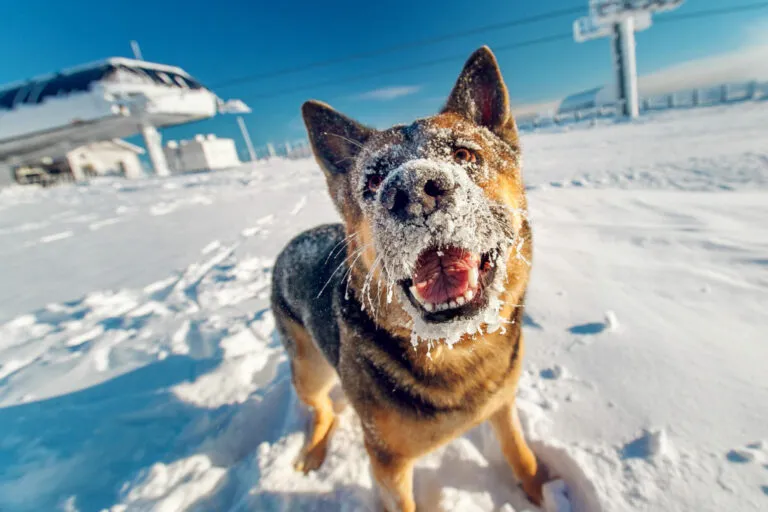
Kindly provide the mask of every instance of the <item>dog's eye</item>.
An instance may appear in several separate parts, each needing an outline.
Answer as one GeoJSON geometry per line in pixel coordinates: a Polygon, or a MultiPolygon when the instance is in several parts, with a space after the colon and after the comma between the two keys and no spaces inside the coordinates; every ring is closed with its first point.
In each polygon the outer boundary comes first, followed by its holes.
{"type": "Polygon", "coordinates": [[[372,192],[376,192],[381,185],[383,180],[381,176],[376,174],[371,174],[367,179],[366,185],[368,190],[372,192]]]}
{"type": "Polygon", "coordinates": [[[453,156],[454,160],[458,163],[472,163],[476,162],[476,157],[475,153],[468,149],[464,148],[458,148],[453,152],[453,156]]]}

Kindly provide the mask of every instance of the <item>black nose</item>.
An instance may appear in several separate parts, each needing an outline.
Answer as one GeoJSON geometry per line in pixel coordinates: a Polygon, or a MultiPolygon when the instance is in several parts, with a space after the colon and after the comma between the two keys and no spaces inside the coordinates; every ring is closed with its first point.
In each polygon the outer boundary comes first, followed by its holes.
{"type": "Polygon", "coordinates": [[[438,175],[429,177],[414,175],[408,176],[398,176],[388,182],[382,193],[382,203],[394,217],[403,219],[415,217],[420,215],[427,216],[435,211],[445,201],[449,198],[454,187],[452,181],[448,176],[438,175]]]}
{"type": "Polygon", "coordinates": [[[446,191],[446,187],[438,182],[437,180],[431,179],[424,184],[423,190],[426,195],[435,199],[440,199],[445,195],[446,191]]]}

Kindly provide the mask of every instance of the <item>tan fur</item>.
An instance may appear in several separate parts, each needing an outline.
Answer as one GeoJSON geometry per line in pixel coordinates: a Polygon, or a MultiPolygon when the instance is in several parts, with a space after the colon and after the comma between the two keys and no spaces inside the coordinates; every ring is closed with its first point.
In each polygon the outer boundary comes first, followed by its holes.
{"type": "MultiPolygon", "coordinates": [[[[342,322],[338,373],[345,393],[361,420],[365,444],[382,501],[390,512],[417,510],[412,491],[412,473],[415,460],[488,419],[500,442],[504,455],[532,501],[540,503],[544,474],[524,438],[515,409],[515,398],[523,354],[522,310],[532,252],[530,227],[524,213],[527,207],[521,175],[517,134],[513,118],[508,114],[493,133],[507,143],[504,150],[489,153],[489,164],[495,171],[491,180],[479,184],[489,198],[509,208],[509,219],[523,243],[509,256],[501,317],[514,321],[501,330],[473,338],[467,335],[451,348],[438,343],[430,348],[423,342],[413,349],[410,344],[410,317],[397,301],[387,302],[387,290],[381,282],[371,224],[354,201],[350,184],[340,175],[327,169],[327,163],[318,158],[326,173],[330,194],[342,216],[349,239],[350,291],[370,312],[377,327],[402,340],[402,346],[384,348],[360,335],[342,322]],[[392,379],[394,387],[408,390],[413,396],[426,398],[441,411],[434,414],[407,413],[394,406],[389,394],[363,369],[364,361],[372,362],[392,379]]],[[[301,400],[316,411],[313,425],[297,468],[306,472],[318,466],[325,454],[334,419],[328,393],[332,380],[332,370],[306,332],[289,318],[278,318],[286,325],[297,347],[292,363],[296,388],[301,400]]],[[[450,102],[444,112],[422,122],[435,129],[448,128],[481,146],[487,145],[491,132],[472,123],[456,113],[450,102]]],[[[393,135],[385,131],[377,133],[372,150],[389,142],[393,135]]],[[[506,99],[506,89],[501,81],[501,88],[506,99]]]]}
{"type": "Polygon", "coordinates": [[[294,386],[301,401],[313,410],[313,415],[301,453],[294,466],[299,471],[307,473],[320,467],[326,456],[328,443],[336,422],[333,406],[329,393],[336,380],[336,373],[320,352],[305,329],[292,320],[277,312],[275,319],[283,325],[288,335],[294,340],[296,349],[291,361],[292,375],[294,386]]]}

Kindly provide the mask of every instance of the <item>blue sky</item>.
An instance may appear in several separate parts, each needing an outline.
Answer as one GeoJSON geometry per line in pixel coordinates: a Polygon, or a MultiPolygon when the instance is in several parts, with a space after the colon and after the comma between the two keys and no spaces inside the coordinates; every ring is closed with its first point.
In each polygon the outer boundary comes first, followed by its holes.
{"type": "MultiPolygon", "coordinates": [[[[175,1],[141,0],[105,2],[42,0],[34,2],[3,0],[0,9],[0,84],[111,56],[130,56],[129,40],[139,40],[145,59],[181,66],[206,85],[213,86],[234,78],[301,66],[311,63],[580,5],[586,15],[588,0],[419,0],[307,2],[283,0],[277,2],[229,1],[175,1]]],[[[450,89],[465,57],[483,43],[493,47],[571,31],[572,17],[563,17],[518,27],[498,30],[322,68],[214,89],[223,98],[242,98],[254,111],[246,119],[256,145],[304,138],[298,110],[304,99],[319,98],[364,122],[380,127],[435,112],[450,89]],[[436,66],[346,83],[344,78],[446,57],[455,57],[436,66]],[[264,99],[260,95],[337,79],[340,83],[264,99]]],[[[554,99],[611,81],[610,43],[605,39],[579,44],[567,40],[497,52],[514,104],[525,104],[554,99]]],[[[684,61],[737,50],[748,43],[746,36],[767,19],[768,9],[673,23],[659,23],[637,36],[639,73],[644,74],[684,61]]],[[[233,116],[219,116],[209,121],[165,130],[166,139],[211,132],[241,140],[233,116]]],[[[675,14],[750,3],[746,0],[688,0],[675,14]]]]}

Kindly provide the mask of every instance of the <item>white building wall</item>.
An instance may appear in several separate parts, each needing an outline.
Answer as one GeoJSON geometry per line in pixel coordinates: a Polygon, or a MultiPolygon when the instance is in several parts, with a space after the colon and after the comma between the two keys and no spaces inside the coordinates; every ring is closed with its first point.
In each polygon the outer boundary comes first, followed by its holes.
{"type": "Polygon", "coordinates": [[[81,181],[86,179],[85,174],[84,168],[87,163],[86,156],[82,152],[78,151],[72,151],[65,156],[73,175],[73,178],[77,181],[81,181]]]}
{"type": "Polygon", "coordinates": [[[179,153],[182,172],[203,170],[208,169],[208,164],[203,146],[196,141],[183,141],[179,149],[179,153]]]}
{"type": "Polygon", "coordinates": [[[175,172],[184,172],[223,169],[237,166],[241,164],[237,154],[234,139],[219,139],[210,135],[206,138],[200,135],[191,140],[182,141],[178,144],[174,141],[165,146],[164,150],[170,165],[175,172]]]}
{"type": "Polygon", "coordinates": [[[209,169],[223,169],[237,166],[241,163],[238,157],[234,140],[230,139],[206,139],[203,144],[209,169]]]}
{"type": "Polygon", "coordinates": [[[138,155],[133,151],[107,142],[102,144],[96,144],[79,148],[68,153],[66,157],[76,180],[87,179],[88,170],[99,175],[123,175],[127,178],[139,178],[144,174],[138,155]]]}
{"type": "Polygon", "coordinates": [[[97,173],[103,175],[107,174],[112,175],[125,175],[126,178],[139,178],[144,174],[137,154],[133,151],[121,148],[115,146],[111,148],[98,148],[91,153],[91,159],[96,165],[97,173]]]}
{"type": "Polygon", "coordinates": [[[0,164],[0,187],[4,187],[15,183],[13,172],[11,167],[7,165],[0,164]]]}

